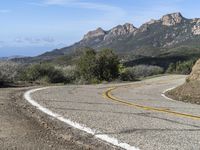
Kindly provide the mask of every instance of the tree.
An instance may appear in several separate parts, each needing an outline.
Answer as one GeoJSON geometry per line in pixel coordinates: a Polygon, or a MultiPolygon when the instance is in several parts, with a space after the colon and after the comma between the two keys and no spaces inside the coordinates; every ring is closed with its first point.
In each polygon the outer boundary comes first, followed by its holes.
{"type": "Polygon", "coordinates": [[[98,80],[103,81],[101,80],[110,81],[113,79],[116,79],[119,75],[119,61],[118,57],[113,51],[109,49],[105,49],[101,51],[98,53],[96,53],[94,49],[88,48],[84,51],[84,52],[82,56],[80,58],[77,63],[77,68],[80,75],[82,77],[87,81],[98,80]]]}
{"type": "Polygon", "coordinates": [[[101,80],[104,80],[109,81],[113,79],[116,79],[119,75],[119,65],[120,63],[117,55],[110,49],[103,49],[103,50],[99,52],[96,59],[97,63],[98,78],[101,80]]]}
{"type": "Polygon", "coordinates": [[[96,54],[95,50],[90,48],[86,48],[83,53],[83,54],[78,61],[76,67],[77,65],[77,69],[81,77],[82,77],[86,80],[88,81],[96,77],[97,75],[97,70],[96,66],[97,68],[96,61],[96,54]]]}

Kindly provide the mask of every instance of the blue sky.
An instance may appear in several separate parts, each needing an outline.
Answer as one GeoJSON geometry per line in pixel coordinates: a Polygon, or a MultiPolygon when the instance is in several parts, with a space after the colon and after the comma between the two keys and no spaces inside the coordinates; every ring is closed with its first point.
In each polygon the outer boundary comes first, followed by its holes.
{"type": "Polygon", "coordinates": [[[98,27],[102,27],[103,29],[107,30],[119,24],[123,24],[127,22],[132,23],[137,27],[151,19],[159,19],[165,14],[175,12],[181,12],[186,18],[200,18],[200,0],[2,0],[0,3],[0,18],[1,22],[0,33],[0,57],[5,56],[19,55],[32,56],[57,48],[67,46],[81,39],[85,33],[98,27]]]}

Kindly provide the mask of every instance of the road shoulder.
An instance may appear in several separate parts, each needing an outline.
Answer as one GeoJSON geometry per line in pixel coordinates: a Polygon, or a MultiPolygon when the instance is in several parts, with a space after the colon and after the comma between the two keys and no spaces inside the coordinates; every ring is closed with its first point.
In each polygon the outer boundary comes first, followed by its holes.
{"type": "Polygon", "coordinates": [[[37,110],[23,99],[23,93],[29,89],[27,88],[19,88],[21,89],[13,88],[9,88],[5,89],[1,89],[0,94],[0,111],[1,116],[0,121],[1,119],[0,133],[1,131],[0,139],[0,143],[1,147],[7,149],[11,148],[24,149],[67,149],[71,150],[86,149],[107,149],[111,147],[114,149],[116,149],[110,145],[103,143],[84,133],[80,133],[80,132],[46,115],[37,110]]]}

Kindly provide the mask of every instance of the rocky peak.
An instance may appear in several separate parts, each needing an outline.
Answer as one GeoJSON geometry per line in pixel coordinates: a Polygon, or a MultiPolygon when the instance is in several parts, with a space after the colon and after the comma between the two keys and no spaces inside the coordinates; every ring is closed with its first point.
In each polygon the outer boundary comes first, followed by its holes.
{"type": "Polygon", "coordinates": [[[131,33],[135,31],[136,30],[138,29],[131,24],[127,23],[123,25],[119,25],[110,30],[110,32],[108,33],[113,34],[118,36],[119,35],[123,35],[131,33]]]}
{"type": "Polygon", "coordinates": [[[195,19],[195,22],[193,19],[193,23],[195,23],[193,27],[192,28],[192,33],[195,35],[200,35],[200,19],[195,19]]]}
{"type": "Polygon", "coordinates": [[[119,25],[110,30],[106,36],[105,35],[104,40],[107,40],[121,36],[127,36],[133,33],[138,29],[132,25],[133,24],[127,23],[123,25],[119,25]]]}
{"type": "Polygon", "coordinates": [[[97,29],[93,31],[89,31],[86,35],[85,34],[83,39],[86,40],[99,37],[105,36],[106,32],[107,31],[105,31],[101,28],[97,28],[97,29]]]}
{"type": "Polygon", "coordinates": [[[164,15],[161,20],[163,25],[168,26],[173,26],[182,22],[184,18],[183,17],[181,14],[182,13],[177,12],[179,13],[175,13],[164,15]]]}
{"type": "Polygon", "coordinates": [[[134,24],[127,23],[123,25],[123,26],[127,33],[132,33],[136,31],[138,29],[132,25],[134,24]]]}

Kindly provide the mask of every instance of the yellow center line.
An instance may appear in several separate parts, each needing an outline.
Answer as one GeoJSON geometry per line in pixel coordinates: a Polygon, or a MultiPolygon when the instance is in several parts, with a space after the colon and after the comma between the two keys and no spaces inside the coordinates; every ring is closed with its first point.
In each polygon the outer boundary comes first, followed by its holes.
{"type": "MultiPolygon", "coordinates": [[[[196,120],[200,120],[200,116],[198,116],[190,114],[178,112],[165,109],[162,109],[154,107],[147,106],[138,104],[131,102],[121,99],[118,98],[113,96],[112,93],[112,91],[116,90],[119,87],[112,87],[114,88],[109,88],[108,90],[103,93],[103,97],[113,101],[116,102],[117,102],[130,107],[133,107],[141,109],[146,110],[157,112],[160,112],[170,114],[176,116],[187,118],[193,119],[196,120]]],[[[127,86],[126,84],[125,86],[127,86]]],[[[120,87],[122,87],[121,85],[120,87]]]]}

